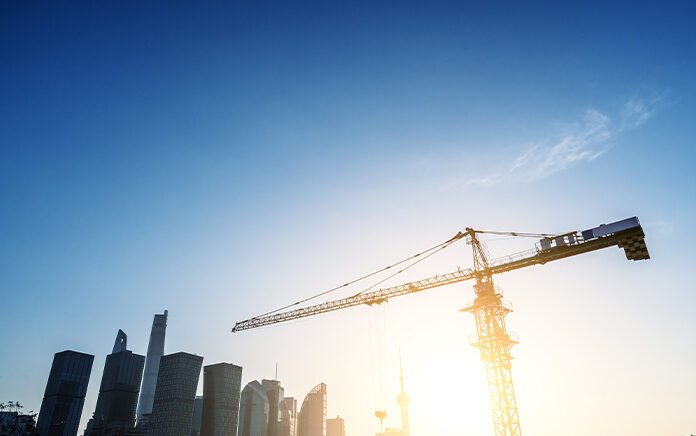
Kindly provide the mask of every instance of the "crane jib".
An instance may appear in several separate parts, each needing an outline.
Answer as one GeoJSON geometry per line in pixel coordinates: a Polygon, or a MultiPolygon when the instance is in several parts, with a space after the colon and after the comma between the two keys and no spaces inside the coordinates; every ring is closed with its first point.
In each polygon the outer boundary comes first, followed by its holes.
{"type": "Polygon", "coordinates": [[[645,233],[635,218],[636,225],[627,229],[607,234],[588,240],[580,238],[566,239],[566,243],[545,249],[530,250],[527,255],[499,263],[492,262],[485,270],[475,271],[471,269],[458,270],[454,272],[371,292],[361,293],[348,297],[274,314],[257,317],[236,323],[231,332],[237,332],[321,314],[364,304],[371,305],[385,303],[391,298],[414,293],[475,278],[480,274],[493,275],[531,266],[538,265],[613,246],[617,246],[624,249],[627,260],[642,260],[650,258],[644,239],[645,233]]]}

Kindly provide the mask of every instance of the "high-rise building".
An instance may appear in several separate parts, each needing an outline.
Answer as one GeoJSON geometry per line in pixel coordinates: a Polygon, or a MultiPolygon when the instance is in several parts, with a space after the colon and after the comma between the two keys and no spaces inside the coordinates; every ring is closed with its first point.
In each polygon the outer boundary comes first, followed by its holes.
{"type": "Polygon", "coordinates": [[[202,420],[203,400],[203,396],[196,396],[194,401],[194,405],[192,417],[191,436],[200,436],[202,420]]]}
{"type": "Polygon", "coordinates": [[[203,407],[201,429],[201,436],[236,436],[238,428],[242,367],[227,363],[204,366],[203,407]]]}
{"type": "Polygon", "coordinates": [[[94,414],[87,427],[86,436],[95,436],[117,434],[122,434],[133,427],[135,423],[135,415],[138,396],[145,360],[145,356],[135,354],[127,349],[127,335],[119,329],[112,352],[106,358],[99,394],[94,414]]]}
{"type": "Polygon", "coordinates": [[[139,422],[145,414],[151,414],[152,410],[159,369],[160,360],[164,353],[165,338],[167,323],[168,312],[166,309],[163,314],[155,314],[149,341],[143,376],[141,389],[137,409],[137,418],[139,422]]]}
{"type": "Polygon", "coordinates": [[[197,387],[201,369],[203,357],[183,352],[166,355],[161,357],[150,422],[150,428],[149,435],[154,436],[190,436],[193,410],[197,387]]]}
{"type": "Polygon", "coordinates": [[[326,420],[327,436],[345,436],[345,426],[344,419],[339,417],[334,418],[326,420]]]}
{"type": "Polygon", "coordinates": [[[327,389],[326,384],[321,383],[316,386],[308,393],[303,402],[300,410],[298,422],[297,436],[326,436],[326,420],[327,398],[327,389]]]}
{"type": "Polygon", "coordinates": [[[279,432],[279,436],[296,436],[297,418],[297,400],[292,397],[285,397],[281,402],[280,411],[279,432]]]}
{"type": "Polygon", "coordinates": [[[260,383],[254,380],[246,385],[241,393],[240,410],[239,429],[238,436],[266,436],[267,434],[269,411],[269,405],[268,398],[260,383]]]}
{"type": "Polygon", "coordinates": [[[261,383],[263,390],[265,391],[269,401],[269,414],[268,421],[267,436],[280,436],[278,433],[278,429],[280,417],[280,408],[281,402],[284,397],[284,390],[279,381],[277,380],[273,380],[263,379],[261,383]]]}
{"type": "Polygon", "coordinates": [[[94,357],[93,355],[68,350],[55,354],[40,411],[37,426],[41,436],[76,436],[79,424],[94,357]]]}

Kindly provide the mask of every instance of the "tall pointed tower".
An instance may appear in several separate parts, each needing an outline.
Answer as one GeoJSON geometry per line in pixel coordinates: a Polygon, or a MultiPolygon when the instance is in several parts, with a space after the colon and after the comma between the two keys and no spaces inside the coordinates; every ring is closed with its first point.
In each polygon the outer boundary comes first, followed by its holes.
{"type": "Polygon", "coordinates": [[[410,400],[408,396],[404,390],[404,380],[401,353],[400,354],[400,379],[401,391],[397,398],[397,402],[401,409],[402,432],[403,436],[410,436],[409,422],[408,413],[408,407],[410,400]]]}
{"type": "Polygon", "coordinates": [[[142,419],[143,415],[152,413],[152,409],[160,362],[160,360],[164,353],[165,337],[167,322],[168,312],[166,309],[163,314],[155,314],[154,317],[146,358],[143,378],[137,410],[137,418],[139,422],[142,419]]]}

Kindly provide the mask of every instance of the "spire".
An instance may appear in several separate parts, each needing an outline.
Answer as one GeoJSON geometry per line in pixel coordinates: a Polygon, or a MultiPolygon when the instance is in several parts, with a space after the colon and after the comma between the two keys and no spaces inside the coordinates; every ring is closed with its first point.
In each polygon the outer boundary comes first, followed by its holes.
{"type": "Polygon", "coordinates": [[[112,353],[117,353],[122,351],[126,351],[127,347],[127,336],[125,332],[122,331],[124,330],[119,329],[113,348],[112,353]]]}
{"type": "Polygon", "coordinates": [[[410,400],[404,389],[404,379],[401,352],[399,349],[400,369],[400,379],[401,391],[397,398],[397,402],[401,409],[402,431],[403,436],[409,436],[410,434],[408,414],[408,407],[410,400]]]}

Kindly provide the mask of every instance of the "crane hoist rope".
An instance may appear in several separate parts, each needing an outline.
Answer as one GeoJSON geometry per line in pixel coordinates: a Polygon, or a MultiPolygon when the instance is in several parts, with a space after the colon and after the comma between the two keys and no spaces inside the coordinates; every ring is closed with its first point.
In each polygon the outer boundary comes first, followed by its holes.
{"type": "Polygon", "coordinates": [[[353,297],[359,296],[373,289],[377,286],[385,282],[421,262],[443,250],[447,248],[454,243],[462,238],[455,239],[451,239],[442,245],[437,249],[413,262],[400,270],[377,282],[364,290],[357,293],[353,297]]]}

